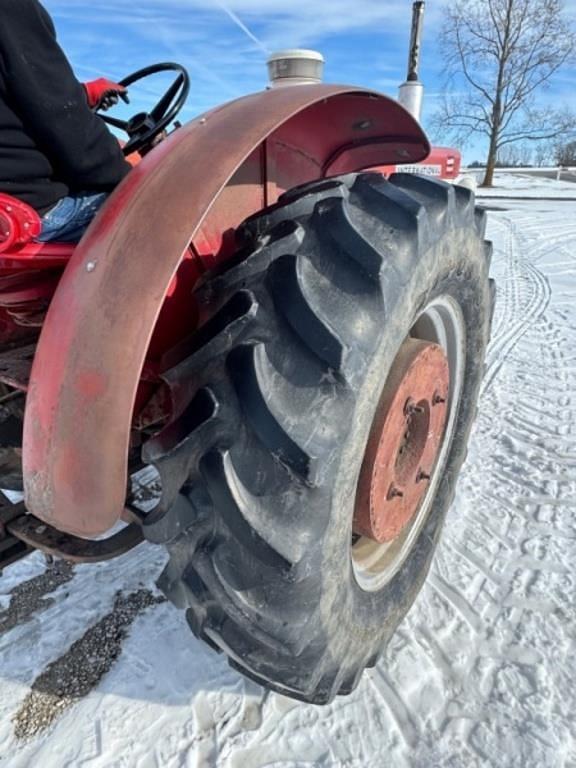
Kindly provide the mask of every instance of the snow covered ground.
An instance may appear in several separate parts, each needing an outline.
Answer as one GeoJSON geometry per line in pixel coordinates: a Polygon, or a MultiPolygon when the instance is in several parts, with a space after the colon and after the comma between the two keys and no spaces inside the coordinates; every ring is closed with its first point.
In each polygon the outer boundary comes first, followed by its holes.
{"type": "Polygon", "coordinates": [[[498,286],[498,301],[481,406],[467,461],[430,578],[380,664],[365,675],[356,693],[320,709],[266,693],[228,668],[226,661],[192,638],[180,613],[158,598],[153,584],[165,561],[161,550],[147,546],[108,564],[49,568],[38,554],[7,569],[0,583],[0,765],[12,768],[79,766],[269,768],[314,766],[452,768],[483,766],[551,768],[576,767],[576,204],[560,199],[576,195],[576,185],[510,176],[497,178],[504,198],[491,205],[488,234],[495,246],[492,270],[498,286]],[[536,199],[521,203],[503,199],[525,193],[536,199]]]}
{"type": "MultiPolygon", "coordinates": [[[[535,199],[550,198],[576,198],[576,184],[570,181],[539,177],[525,173],[497,172],[495,187],[478,191],[478,196],[491,197],[526,197],[535,199]]],[[[475,177],[480,181],[483,175],[475,172],[475,177]]]]}

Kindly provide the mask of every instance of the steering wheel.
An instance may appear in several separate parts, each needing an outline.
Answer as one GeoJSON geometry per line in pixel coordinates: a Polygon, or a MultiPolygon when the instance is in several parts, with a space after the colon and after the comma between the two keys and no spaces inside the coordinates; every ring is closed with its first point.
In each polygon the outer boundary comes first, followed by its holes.
{"type": "Polygon", "coordinates": [[[142,69],[128,76],[119,82],[121,86],[127,87],[151,75],[166,71],[173,71],[178,73],[174,81],[150,112],[143,112],[135,115],[127,121],[121,120],[104,113],[98,112],[99,116],[108,124],[124,131],[128,134],[129,139],[122,149],[125,156],[137,151],[150,144],[172,121],[181,110],[187,98],[190,88],[190,78],[185,68],[178,64],[168,62],[153,65],[142,69]]]}

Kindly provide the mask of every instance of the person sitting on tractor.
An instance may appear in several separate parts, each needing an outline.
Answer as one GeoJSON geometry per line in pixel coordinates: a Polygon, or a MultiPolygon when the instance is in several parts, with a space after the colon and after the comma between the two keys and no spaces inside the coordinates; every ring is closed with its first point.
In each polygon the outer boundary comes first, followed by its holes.
{"type": "Polygon", "coordinates": [[[118,142],[94,110],[98,108],[107,109],[121,97],[127,100],[125,88],[103,78],[82,85],[76,78],[65,54],[58,44],[54,25],[50,16],[38,0],[0,0],[0,191],[23,201],[35,209],[43,219],[39,241],[77,242],[108,195],[132,168],[125,159],[118,142]]]}

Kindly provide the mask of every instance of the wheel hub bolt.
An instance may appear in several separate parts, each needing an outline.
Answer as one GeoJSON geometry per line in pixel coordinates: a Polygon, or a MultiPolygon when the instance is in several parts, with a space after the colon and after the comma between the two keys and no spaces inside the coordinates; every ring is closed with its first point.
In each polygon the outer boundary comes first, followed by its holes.
{"type": "Polygon", "coordinates": [[[393,485],[391,485],[388,492],[387,497],[388,501],[396,497],[403,497],[404,495],[402,491],[397,488],[393,485]]]}
{"type": "Polygon", "coordinates": [[[417,483],[423,480],[428,480],[430,479],[430,475],[422,470],[421,468],[417,473],[416,480],[417,483]]]}
{"type": "Polygon", "coordinates": [[[408,419],[416,413],[423,413],[425,409],[421,406],[417,405],[409,398],[406,402],[404,410],[405,415],[408,419]]]}

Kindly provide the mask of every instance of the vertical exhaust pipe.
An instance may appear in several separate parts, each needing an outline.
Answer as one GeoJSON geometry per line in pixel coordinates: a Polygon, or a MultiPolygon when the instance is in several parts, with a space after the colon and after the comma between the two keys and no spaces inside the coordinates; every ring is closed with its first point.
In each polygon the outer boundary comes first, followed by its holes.
{"type": "Polygon", "coordinates": [[[407,81],[401,85],[399,89],[398,101],[419,121],[421,116],[423,96],[423,85],[419,80],[419,67],[424,8],[425,4],[424,0],[417,0],[413,5],[411,34],[408,63],[407,81]]]}

